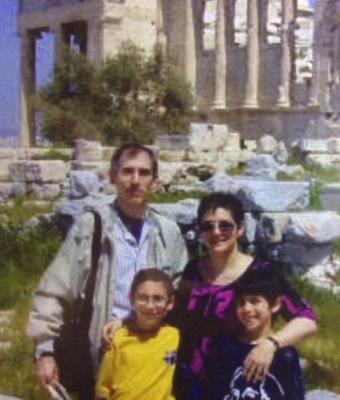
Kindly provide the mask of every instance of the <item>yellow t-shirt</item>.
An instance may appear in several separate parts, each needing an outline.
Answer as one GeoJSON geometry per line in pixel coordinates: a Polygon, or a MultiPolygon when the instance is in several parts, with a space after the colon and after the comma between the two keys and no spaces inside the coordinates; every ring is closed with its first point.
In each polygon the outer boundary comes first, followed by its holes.
{"type": "Polygon", "coordinates": [[[172,395],[172,383],[175,366],[177,351],[179,343],[179,333],[177,329],[169,326],[163,326],[151,337],[144,338],[125,327],[120,328],[116,333],[114,339],[111,349],[107,351],[102,362],[96,387],[96,396],[110,400],[171,400],[175,398],[172,395]]]}

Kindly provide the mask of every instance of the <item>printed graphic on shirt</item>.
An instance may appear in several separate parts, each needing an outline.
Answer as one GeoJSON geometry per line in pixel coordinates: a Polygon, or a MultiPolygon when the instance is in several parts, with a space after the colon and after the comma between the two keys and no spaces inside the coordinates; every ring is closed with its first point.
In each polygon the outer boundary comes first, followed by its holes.
{"type": "Polygon", "coordinates": [[[284,398],[284,391],[281,385],[274,375],[269,373],[264,381],[251,382],[247,382],[245,378],[242,373],[243,371],[243,367],[238,367],[235,371],[231,380],[228,394],[226,394],[223,400],[277,400],[284,398]]]}
{"type": "Polygon", "coordinates": [[[167,351],[165,354],[164,361],[169,365],[175,365],[175,364],[177,360],[177,352],[175,351],[167,351]]]}

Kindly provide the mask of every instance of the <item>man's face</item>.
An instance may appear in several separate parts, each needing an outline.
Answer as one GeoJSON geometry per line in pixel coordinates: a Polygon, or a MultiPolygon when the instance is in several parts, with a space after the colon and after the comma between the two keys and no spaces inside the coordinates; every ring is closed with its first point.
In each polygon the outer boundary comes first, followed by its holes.
{"type": "Polygon", "coordinates": [[[118,169],[111,174],[111,180],[113,184],[115,184],[117,191],[117,197],[121,203],[128,207],[138,207],[146,204],[148,194],[151,192],[155,180],[152,169],[152,161],[146,152],[141,151],[135,155],[131,155],[123,153],[122,157],[120,159],[118,169]]]}

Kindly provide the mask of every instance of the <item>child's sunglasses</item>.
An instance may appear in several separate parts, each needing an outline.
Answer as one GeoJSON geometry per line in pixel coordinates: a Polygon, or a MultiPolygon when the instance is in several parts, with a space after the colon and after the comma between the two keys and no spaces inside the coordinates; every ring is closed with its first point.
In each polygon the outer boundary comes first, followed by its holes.
{"type": "Polygon", "coordinates": [[[204,221],[199,224],[199,228],[201,232],[210,232],[214,230],[216,226],[217,227],[221,233],[230,233],[234,230],[235,226],[234,224],[228,221],[220,221],[216,222],[204,221]]]}

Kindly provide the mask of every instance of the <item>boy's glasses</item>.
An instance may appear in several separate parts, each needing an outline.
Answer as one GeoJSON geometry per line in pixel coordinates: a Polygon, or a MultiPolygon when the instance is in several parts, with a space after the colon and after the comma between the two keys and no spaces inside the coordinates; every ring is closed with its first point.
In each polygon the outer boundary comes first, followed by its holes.
{"type": "Polygon", "coordinates": [[[135,298],[135,302],[141,305],[146,306],[150,303],[154,306],[158,307],[162,307],[166,305],[168,303],[168,299],[164,297],[158,296],[149,297],[147,296],[138,296],[138,294],[135,298]]]}
{"type": "Polygon", "coordinates": [[[232,223],[228,221],[220,221],[216,222],[204,221],[199,224],[199,228],[201,232],[210,232],[214,230],[217,227],[221,233],[230,233],[235,229],[235,225],[232,223]]]}

